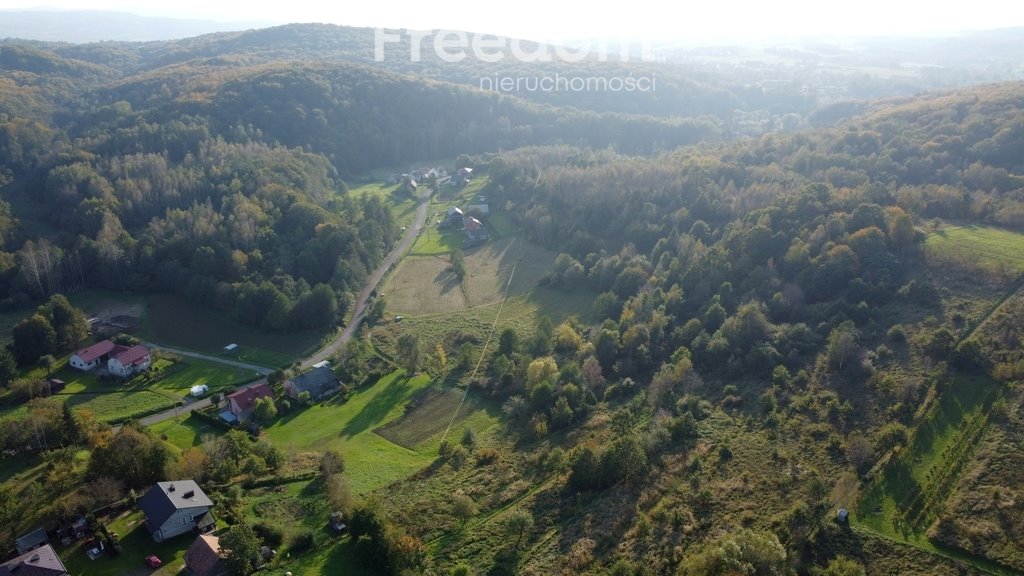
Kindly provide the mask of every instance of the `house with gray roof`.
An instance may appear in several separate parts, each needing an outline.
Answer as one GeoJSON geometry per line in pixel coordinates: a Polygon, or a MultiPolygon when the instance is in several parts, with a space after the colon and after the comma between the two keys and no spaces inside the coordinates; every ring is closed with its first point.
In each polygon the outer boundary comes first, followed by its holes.
{"type": "Polygon", "coordinates": [[[167,539],[191,531],[208,532],[214,528],[216,521],[209,509],[214,505],[194,480],[178,480],[157,483],[139,499],[138,503],[146,518],[146,526],[156,542],[162,542],[167,539]]]}
{"type": "Polygon", "coordinates": [[[283,387],[286,393],[293,398],[298,399],[303,392],[309,392],[310,397],[314,399],[320,398],[336,390],[339,386],[339,382],[332,369],[328,366],[322,366],[306,372],[284,382],[283,387]]]}
{"type": "Polygon", "coordinates": [[[68,572],[59,557],[50,545],[47,544],[39,548],[24,553],[10,560],[0,563],[0,576],[68,576],[68,572]]]}

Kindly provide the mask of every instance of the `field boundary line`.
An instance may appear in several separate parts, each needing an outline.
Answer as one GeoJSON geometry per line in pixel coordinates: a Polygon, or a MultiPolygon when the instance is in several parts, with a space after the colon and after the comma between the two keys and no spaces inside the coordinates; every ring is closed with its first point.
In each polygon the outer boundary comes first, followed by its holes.
{"type": "MultiPolygon", "coordinates": [[[[511,269],[504,293],[491,327],[481,349],[480,355],[475,366],[469,376],[470,382],[475,377],[486,355],[487,349],[491,341],[498,322],[501,317],[502,309],[507,301],[512,281],[516,272],[516,268],[522,255],[523,239],[519,237],[520,247],[520,252],[511,269]]],[[[460,400],[441,438],[441,444],[445,442],[448,434],[464,403],[470,388],[469,384],[467,384],[460,400]]]]}

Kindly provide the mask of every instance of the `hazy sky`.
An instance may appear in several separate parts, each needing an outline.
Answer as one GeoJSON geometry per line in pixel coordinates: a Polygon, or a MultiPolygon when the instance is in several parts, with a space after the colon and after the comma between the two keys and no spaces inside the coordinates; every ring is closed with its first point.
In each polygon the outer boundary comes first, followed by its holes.
{"type": "Polygon", "coordinates": [[[43,5],[54,8],[115,10],[140,14],[232,21],[319,22],[361,26],[423,29],[444,28],[493,33],[539,40],[552,40],[602,36],[686,39],[719,36],[741,38],[798,35],[893,35],[995,28],[1024,25],[1024,3],[1005,0],[864,0],[836,3],[819,0],[683,0],[672,3],[652,0],[634,0],[597,5],[593,2],[538,0],[481,4],[478,0],[430,1],[289,0],[229,2],[210,0],[177,0],[158,2],[119,0],[0,0],[0,9],[24,9],[43,5]]]}

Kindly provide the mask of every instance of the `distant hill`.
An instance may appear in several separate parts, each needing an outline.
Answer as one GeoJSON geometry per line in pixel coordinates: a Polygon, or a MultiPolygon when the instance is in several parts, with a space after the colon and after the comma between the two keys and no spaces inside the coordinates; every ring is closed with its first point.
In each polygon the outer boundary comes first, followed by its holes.
{"type": "Polygon", "coordinates": [[[0,11],[0,38],[16,38],[30,40],[79,43],[107,41],[156,41],[183,38],[216,32],[270,25],[265,22],[221,22],[215,21],[142,16],[128,13],[108,11],[61,11],[33,10],[29,11],[0,11]]]}

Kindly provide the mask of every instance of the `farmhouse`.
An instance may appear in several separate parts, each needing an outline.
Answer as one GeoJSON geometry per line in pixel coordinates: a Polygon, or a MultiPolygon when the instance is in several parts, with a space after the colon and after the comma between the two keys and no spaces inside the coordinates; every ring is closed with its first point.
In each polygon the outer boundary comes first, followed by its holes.
{"type": "Polygon", "coordinates": [[[46,544],[40,548],[26,552],[10,560],[0,563],[0,576],[68,576],[68,572],[59,557],[50,545],[46,544]]]}
{"type": "Polygon", "coordinates": [[[194,480],[180,480],[161,482],[156,484],[139,499],[139,505],[146,518],[146,526],[157,543],[162,542],[167,539],[192,530],[207,532],[214,528],[216,521],[209,509],[214,505],[194,480]]]}
{"type": "Polygon", "coordinates": [[[458,186],[464,185],[469,182],[473,171],[473,169],[468,167],[464,167],[455,171],[454,175],[452,178],[454,184],[458,186]]]}
{"type": "Polygon", "coordinates": [[[443,228],[463,226],[464,212],[457,206],[452,206],[447,211],[445,220],[439,226],[443,228]]]}
{"type": "Polygon", "coordinates": [[[186,572],[189,576],[226,576],[229,572],[222,555],[218,537],[206,534],[200,534],[188,549],[184,557],[186,572]]]}
{"type": "Polygon", "coordinates": [[[484,196],[476,196],[471,204],[467,205],[466,212],[477,215],[486,216],[490,215],[489,204],[484,196]]]}
{"type": "Polygon", "coordinates": [[[85,371],[89,371],[99,366],[106,361],[116,345],[109,340],[103,340],[75,352],[71,357],[69,363],[74,368],[85,371]]]}
{"type": "Polygon", "coordinates": [[[111,351],[108,363],[108,371],[112,374],[123,377],[127,377],[140,371],[148,369],[152,365],[152,360],[150,350],[146,347],[142,345],[137,345],[130,347],[115,345],[115,348],[111,351]]]}
{"type": "Polygon", "coordinates": [[[489,238],[489,234],[486,228],[481,221],[476,218],[468,215],[464,220],[463,227],[464,239],[464,243],[468,245],[486,242],[489,238]]]}
{"type": "Polygon", "coordinates": [[[331,368],[327,366],[323,366],[306,372],[284,382],[283,387],[287,394],[293,398],[297,398],[304,392],[308,392],[311,398],[320,398],[338,388],[338,381],[331,368]]]}
{"type": "Polygon", "coordinates": [[[241,389],[227,396],[228,406],[228,410],[239,419],[244,419],[250,415],[255,405],[256,400],[260,398],[273,398],[273,394],[268,384],[265,380],[255,384],[241,389]]]}

